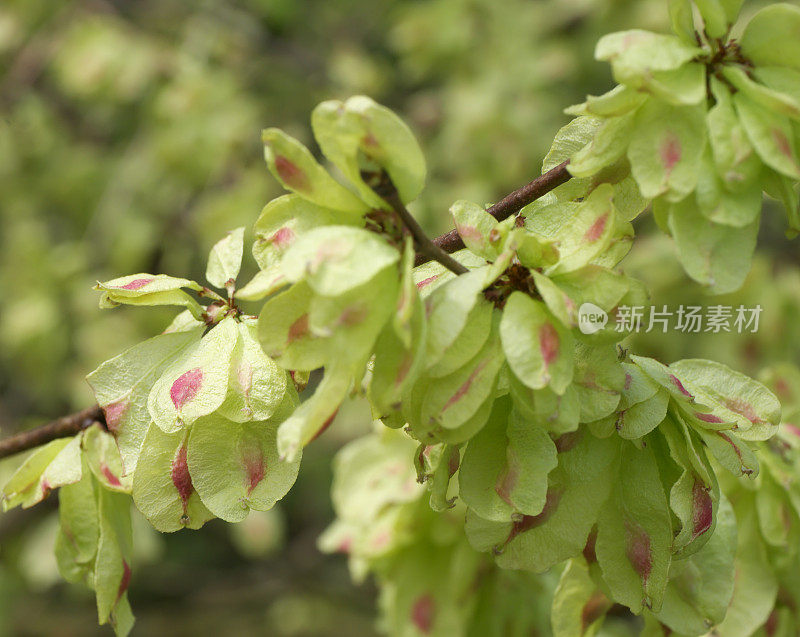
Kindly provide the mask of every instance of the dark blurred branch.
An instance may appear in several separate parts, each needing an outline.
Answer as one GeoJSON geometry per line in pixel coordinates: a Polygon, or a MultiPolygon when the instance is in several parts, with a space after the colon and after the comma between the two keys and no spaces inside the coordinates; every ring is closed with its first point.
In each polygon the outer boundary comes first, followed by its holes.
{"type": "Polygon", "coordinates": [[[34,429],[16,434],[0,441],[0,458],[4,458],[26,450],[34,448],[59,438],[70,437],[76,435],[96,422],[105,423],[104,415],[100,407],[96,405],[94,406],[58,419],[34,429]]]}
{"type": "MultiPolygon", "coordinates": [[[[527,184],[509,194],[491,207],[486,210],[499,221],[503,220],[516,213],[526,206],[569,180],[571,176],[567,169],[567,161],[561,163],[527,184]]],[[[447,253],[455,252],[465,247],[462,239],[455,229],[434,239],[432,243],[447,253]]],[[[429,262],[432,258],[422,253],[418,254],[414,265],[418,265],[429,262]]]]}

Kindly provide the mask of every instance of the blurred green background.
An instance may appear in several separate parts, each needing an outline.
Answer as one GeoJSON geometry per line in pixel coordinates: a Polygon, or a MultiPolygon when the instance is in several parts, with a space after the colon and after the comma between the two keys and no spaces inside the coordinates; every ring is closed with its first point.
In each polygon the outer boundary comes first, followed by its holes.
{"type": "MultiPolygon", "coordinates": [[[[633,27],[666,30],[667,14],[664,0],[230,0],[3,0],[0,11],[0,430],[5,435],[91,404],[92,397],[83,377],[105,359],[164,328],[171,318],[171,310],[98,310],[93,282],[143,270],[202,279],[207,251],[228,229],[254,223],[262,206],[281,190],[265,171],[259,130],[275,125],[310,143],[309,113],[320,100],[365,93],[399,112],[417,133],[429,163],[429,186],[412,208],[433,234],[449,229],[448,204],[459,198],[487,203],[536,176],[555,131],[568,120],[561,109],[612,86],[608,67],[591,59],[594,44],[602,33],[633,27]]],[[[141,524],[137,532],[139,559],[130,590],[139,634],[168,634],[373,635],[374,589],[351,586],[343,558],[323,556],[315,550],[316,537],[329,521],[330,457],[344,441],[369,428],[369,413],[356,402],[342,411],[335,426],[307,451],[297,486],[278,508],[235,527],[213,521],[200,531],[162,537],[141,524]]],[[[61,584],[52,555],[55,502],[0,516],[0,635],[87,635],[98,631],[91,593],[61,584]]],[[[783,221],[773,213],[764,224],[760,256],[745,290],[719,302],[764,304],[762,331],[750,338],[644,335],[635,346],[666,361],[706,355],[755,374],[765,362],[798,358],[800,289],[795,247],[782,239],[783,221]]],[[[652,286],[656,303],[691,303],[703,297],[677,266],[672,246],[644,218],[636,227],[644,237],[624,265],[652,286]]],[[[19,459],[0,464],[0,477],[5,477],[19,459]]],[[[749,2],[746,14],[765,3],[749,2]]]]}

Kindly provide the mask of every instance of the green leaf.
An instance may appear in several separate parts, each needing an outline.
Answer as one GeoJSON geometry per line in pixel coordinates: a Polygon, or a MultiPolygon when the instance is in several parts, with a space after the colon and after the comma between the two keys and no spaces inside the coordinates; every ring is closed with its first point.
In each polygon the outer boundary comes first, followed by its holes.
{"type": "Polygon", "coordinates": [[[567,272],[581,268],[601,256],[611,243],[616,229],[616,212],[613,202],[613,187],[609,184],[601,184],[592,191],[585,200],[581,202],[574,214],[556,235],[556,243],[559,253],[559,261],[547,271],[549,275],[567,272]]]}
{"type": "MultiPolygon", "coordinates": [[[[297,237],[316,227],[334,225],[342,225],[348,220],[330,209],[313,203],[295,194],[287,194],[274,199],[264,207],[254,227],[255,239],[252,250],[255,259],[263,271],[277,267],[288,248],[296,241],[297,237]]],[[[353,223],[358,223],[354,218],[353,223]]]]}
{"type": "Polygon", "coordinates": [[[679,258],[687,273],[695,280],[709,287],[714,294],[721,294],[738,289],[742,284],[750,268],[751,257],[755,247],[758,231],[758,220],[749,225],[740,228],[714,223],[703,216],[693,198],[688,197],[682,201],[671,205],[668,223],[677,246],[679,258]]]}
{"type": "Polygon", "coordinates": [[[677,107],[651,99],[637,111],[631,140],[627,153],[631,166],[631,172],[645,198],[654,198],[665,193],[669,200],[679,200],[693,191],[697,181],[698,164],[706,141],[705,107],[677,107]]]}
{"type": "Polygon", "coordinates": [[[459,469],[461,460],[460,448],[456,445],[443,444],[429,445],[421,444],[415,458],[415,466],[417,470],[417,481],[426,484],[430,493],[429,503],[433,511],[440,512],[453,507],[457,498],[448,496],[451,491],[451,479],[459,469]]]}
{"type": "Polygon", "coordinates": [[[497,220],[482,207],[467,201],[461,200],[455,202],[450,208],[450,212],[457,230],[468,250],[492,262],[498,255],[502,246],[502,241],[505,237],[501,231],[501,227],[497,220]]]}
{"type": "Polygon", "coordinates": [[[219,288],[226,288],[236,280],[240,270],[243,252],[244,227],[239,227],[215,244],[210,253],[206,273],[206,279],[213,285],[219,288]]]}
{"type": "Polygon", "coordinates": [[[747,443],[730,431],[718,431],[695,427],[695,431],[697,431],[711,453],[722,466],[735,476],[746,476],[754,478],[758,475],[759,467],[757,456],[747,443]]]}
{"type": "Polygon", "coordinates": [[[239,522],[246,517],[250,509],[264,511],[269,509],[286,494],[294,483],[298,473],[301,456],[299,450],[292,460],[282,460],[279,456],[277,445],[277,424],[269,421],[238,424],[215,415],[198,420],[192,427],[188,439],[186,457],[193,485],[205,506],[215,515],[229,522],[239,522]]]}
{"type": "Polygon", "coordinates": [[[617,117],[629,113],[637,108],[647,99],[646,95],[630,87],[620,84],[601,96],[587,96],[586,101],[582,104],[569,107],[564,112],[572,116],[589,115],[600,117],[617,117]]]}
{"type": "Polygon", "coordinates": [[[759,532],[756,517],[756,511],[752,501],[752,496],[741,498],[735,507],[738,530],[738,541],[735,562],[736,571],[734,592],[724,620],[715,628],[719,634],[732,637],[745,637],[751,635],[766,622],[774,607],[778,590],[778,583],[767,556],[766,548],[759,532]]]}
{"type": "MultiPolygon", "coordinates": [[[[738,14],[738,8],[737,6],[733,18],[729,18],[722,0],[695,0],[704,24],[704,31],[709,37],[718,39],[723,38],[727,35],[730,25],[738,14]]],[[[730,9],[733,4],[741,4],[741,0],[734,1],[730,0],[725,0],[730,9]]]]}
{"type": "Polygon", "coordinates": [[[691,46],[696,44],[692,4],[690,0],[668,0],[669,13],[672,30],[675,34],[679,36],[683,42],[691,46]]]}
{"type": "Polygon", "coordinates": [[[400,253],[380,236],[362,229],[344,226],[328,226],[313,229],[299,237],[286,252],[282,264],[285,275],[290,282],[306,281],[316,293],[329,296],[340,295],[369,281],[376,273],[400,261],[400,253]],[[363,263],[369,263],[369,267],[363,267],[363,263]]]}
{"type": "Polygon", "coordinates": [[[556,394],[562,394],[572,380],[573,370],[573,344],[571,334],[550,313],[544,304],[519,291],[514,291],[509,297],[504,308],[500,325],[500,335],[504,353],[513,372],[524,384],[533,389],[540,389],[548,385],[556,394]]]}
{"type": "Polygon", "coordinates": [[[478,304],[484,281],[484,273],[478,269],[453,278],[435,288],[425,300],[425,309],[428,322],[425,358],[428,366],[433,366],[442,358],[463,330],[474,307],[478,304]]]}
{"type": "Polygon", "coordinates": [[[576,177],[588,177],[594,175],[602,169],[613,164],[625,154],[630,138],[635,111],[619,116],[606,119],[601,123],[591,141],[571,157],[568,167],[570,174],[576,177]]]}
{"type": "Polygon", "coordinates": [[[420,422],[447,429],[454,429],[463,425],[476,414],[485,401],[494,395],[498,375],[504,360],[496,321],[494,321],[488,338],[480,350],[460,368],[448,375],[434,380],[424,377],[417,381],[427,386],[427,390],[422,401],[420,422]]]}
{"type": "Polygon", "coordinates": [[[734,562],[737,540],[737,525],[731,505],[724,497],[720,505],[716,530],[700,551],[684,560],[673,560],[670,565],[669,578],[661,610],[657,615],[658,619],[679,634],[696,635],[705,634],[709,627],[720,623],[724,618],[734,590],[735,573],[734,562]]]}
{"type": "Polygon", "coordinates": [[[55,554],[59,571],[65,580],[73,583],[82,582],[91,585],[91,576],[94,566],[99,538],[99,526],[97,510],[96,482],[88,467],[84,464],[81,481],[63,486],[59,492],[59,508],[58,512],[60,524],[55,546],[55,554]]]}
{"type": "Polygon", "coordinates": [[[669,511],[654,453],[648,446],[641,450],[624,442],[616,474],[612,478],[614,486],[611,496],[599,515],[596,548],[596,555],[605,581],[611,591],[614,600],[627,606],[638,615],[644,606],[658,612],[663,600],[671,558],[672,531],[669,511]]]}
{"type": "Polygon", "coordinates": [[[97,423],[84,431],[81,444],[87,464],[102,487],[109,490],[124,493],[130,493],[132,475],[124,475],[122,459],[114,438],[97,423]]]}
{"type": "Polygon", "coordinates": [[[598,42],[595,51],[596,60],[610,61],[615,79],[620,83],[627,84],[653,72],[675,70],[691,60],[703,51],[697,47],[688,45],[675,36],[657,34],[641,30],[631,30],[604,35],[598,42]]]}
{"type": "Polygon", "coordinates": [[[200,342],[202,327],[197,327],[189,330],[160,335],[138,344],[102,364],[86,378],[94,393],[96,401],[103,409],[108,430],[114,435],[122,457],[126,476],[134,472],[145,435],[151,419],[147,407],[148,395],[152,386],[172,362],[181,358],[186,351],[200,342]]]}
{"type": "Polygon", "coordinates": [[[94,570],[93,585],[96,594],[99,624],[104,624],[110,621],[114,626],[118,623],[116,614],[119,609],[123,617],[122,628],[131,625],[130,610],[127,606],[127,590],[131,575],[132,536],[130,510],[130,497],[99,488],[96,492],[98,504],[99,536],[94,570]]]}
{"type": "MultiPolygon", "coordinates": [[[[666,414],[669,400],[669,394],[659,388],[656,393],[644,400],[631,404],[620,405],[621,409],[616,420],[616,429],[621,437],[632,440],[641,438],[657,427],[663,420],[666,414]]],[[[627,396],[624,390],[621,403],[626,402],[627,396]]]]}
{"type": "Polygon", "coordinates": [[[735,192],[755,182],[761,170],[761,163],[735,110],[731,93],[727,85],[712,76],[711,81],[711,89],[716,102],[709,110],[706,118],[710,145],[718,173],[728,189],[735,192]]]}
{"type": "MultiPolygon", "coordinates": [[[[794,95],[770,88],[758,82],[752,80],[744,70],[738,67],[723,67],[723,75],[733,86],[755,103],[767,109],[796,120],[800,119],[800,96],[794,95]]],[[[767,77],[780,78],[782,84],[791,76],[787,74],[795,73],[789,69],[782,69],[778,67],[778,74],[767,72],[767,77]]],[[[793,89],[797,89],[795,77],[793,89]]]]}
{"type": "Polygon", "coordinates": [[[742,54],[757,66],[785,66],[800,70],[800,7],[787,3],[775,3],[763,8],[752,18],[743,31],[740,41],[742,54]]]}
{"type": "Polygon", "coordinates": [[[352,220],[368,210],[368,206],[349,190],[334,180],[328,173],[313,157],[305,146],[279,129],[271,128],[262,132],[266,162],[270,171],[285,188],[318,205],[338,211],[341,216],[352,220]]]}
{"type": "Polygon", "coordinates": [[[762,201],[762,189],[760,181],[755,179],[748,184],[738,184],[735,191],[729,190],[717,171],[708,148],[704,153],[701,163],[696,192],[696,197],[698,206],[703,215],[715,223],[737,227],[742,227],[752,224],[760,216],[762,201]]]}
{"type": "Polygon", "coordinates": [[[626,379],[623,369],[618,363],[617,353],[613,345],[602,345],[594,347],[579,343],[575,350],[575,362],[574,385],[580,407],[580,422],[591,422],[609,415],[616,410],[626,379]]]}
{"type": "Polygon", "coordinates": [[[82,476],[80,451],[81,435],[73,438],[64,438],[53,440],[33,451],[17,469],[4,485],[2,491],[2,502],[3,512],[20,505],[24,508],[29,508],[44,499],[52,489],[78,482],[82,476]]]}
{"type": "Polygon", "coordinates": [[[800,171],[794,133],[789,119],[754,102],[746,95],[740,92],[734,95],[733,99],[737,113],[748,136],[756,151],[764,163],[780,173],[796,180],[800,178],[800,171]]]}
{"type": "MultiPolygon", "coordinates": [[[[404,202],[413,201],[423,189],[426,171],[424,156],[413,134],[406,124],[389,109],[364,96],[353,96],[345,102],[333,101],[324,102],[317,106],[312,116],[312,127],[323,152],[356,187],[361,181],[361,169],[366,168],[364,160],[377,164],[386,171],[404,202]]],[[[371,201],[365,196],[365,201],[371,201]]]]}
{"type": "Polygon", "coordinates": [[[191,311],[195,318],[200,319],[204,310],[201,305],[180,288],[187,288],[197,291],[202,290],[202,286],[193,281],[161,274],[155,275],[140,273],[115,279],[102,283],[98,282],[94,289],[103,291],[100,302],[100,308],[112,308],[121,304],[136,305],[175,305],[184,306],[191,311]]]}
{"type": "Polygon", "coordinates": [[[237,323],[238,337],[231,359],[230,374],[226,399],[219,408],[218,413],[228,419],[238,422],[244,422],[252,420],[265,420],[271,417],[281,404],[287,391],[287,372],[277,366],[275,362],[265,355],[258,341],[255,326],[244,322],[237,323]]]}
{"type": "Polygon", "coordinates": [[[215,326],[198,342],[188,347],[180,358],[176,359],[153,385],[148,398],[148,410],[153,421],[167,433],[173,432],[191,424],[198,418],[216,411],[224,401],[228,390],[231,358],[238,339],[237,323],[233,317],[227,317],[215,326]]]}
{"type": "Polygon", "coordinates": [[[762,384],[718,362],[698,359],[686,359],[674,363],[670,366],[680,378],[692,386],[700,388],[721,405],[724,412],[723,420],[730,420],[736,423],[736,435],[743,440],[767,440],[777,432],[781,417],[781,406],[776,396],[762,384]]]}
{"type": "Polygon", "coordinates": [[[258,337],[264,352],[286,369],[309,371],[323,366],[328,356],[329,349],[324,339],[309,330],[309,314],[310,304],[313,293],[306,282],[301,282],[275,295],[266,302],[259,315],[258,324],[258,337]]]}
{"type": "Polygon", "coordinates": [[[544,428],[534,423],[525,421],[516,413],[512,411],[509,418],[509,410],[501,403],[497,403],[487,423],[476,436],[469,441],[459,472],[459,492],[466,505],[484,520],[509,521],[516,514],[534,516],[540,514],[545,506],[549,472],[557,466],[556,447],[544,428]]]}
{"type": "Polygon", "coordinates": [[[198,529],[207,521],[214,517],[202,502],[194,488],[187,461],[186,432],[165,433],[153,422],[148,429],[138,467],[134,475],[132,494],[135,505],[157,530],[163,532],[172,532],[185,528],[198,529]]]}
{"type": "Polygon", "coordinates": [[[608,475],[612,465],[617,458],[619,438],[596,439],[584,429],[566,434],[555,440],[559,464],[549,475],[546,504],[538,516],[525,516],[516,522],[493,522],[484,520],[468,510],[466,521],[466,534],[472,546],[478,550],[495,552],[498,566],[542,572],[564,560],[576,556],[584,549],[591,529],[596,521],[598,512],[607,498],[612,485],[608,475]]]}
{"type": "Polygon", "coordinates": [[[597,633],[613,603],[605,594],[597,589],[586,564],[582,559],[576,558],[568,561],[555,590],[551,615],[553,637],[591,637],[597,633]]]}
{"type": "Polygon", "coordinates": [[[376,415],[386,415],[397,408],[405,391],[415,380],[424,362],[424,354],[427,326],[422,304],[417,301],[414,305],[414,314],[411,321],[411,340],[407,347],[403,342],[393,324],[386,323],[375,344],[375,358],[369,388],[369,398],[376,415]]]}
{"type": "Polygon", "coordinates": [[[290,463],[299,457],[302,448],[314,439],[328,426],[335,416],[342,401],[348,393],[353,380],[351,371],[334,363],[326,368],[323,378],[313,395],[302,403],[286,421],[281,424],[278,430],[278,449],[280,456],[290,463]]]}

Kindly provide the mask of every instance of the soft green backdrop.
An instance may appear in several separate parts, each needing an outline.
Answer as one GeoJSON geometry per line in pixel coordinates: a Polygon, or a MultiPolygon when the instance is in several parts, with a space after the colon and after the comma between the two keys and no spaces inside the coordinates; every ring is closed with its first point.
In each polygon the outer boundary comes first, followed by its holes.
{"type": "MultiPolygon", "coordinates": [[[[668,19],[664,0],[204,0],[5,0],[0,6],[0,427],[3,435],[88,405],[92,397],[82,377],[102,361],[166,326],[171,311],[99,310],[93,282],[141,270],[202,278],[207,250],[226,231],[242,224],[250,228],[263,205],[280,191],[265,169],[258,131],[275,124],[309,143],[308,113],[319,100],[364,92],[400,113],[419,137],[429,162],[429,187],[412,208],[433,234],[449,229],[448,206],[456,198],[488,203],[535,176],[555,131],[568,120],[561,109],[610,87],[608,67],[592,60],[593,43],[604,32],[634,27],[664,30],[668,19]]],[[[161,537],[142,527],[136,538],[142,553],[131,587],[139,634],[171,634],[372,635],[373,590],[351,587],[343,560],[317,554],[314,541],[331,516],[328,500],[330,455],[343,441],[369,425],[363,405],[353,404],[307,453],[298,484],[280,508],[233,528],[213,522],[201,531],[161,537]]],[[[0,634],[86,635],[98,630],[91,595],[59,583],[51,550],[55,527],[53,502],[36,510],[0,516],[0,634]]],[[[759,258],[745,290],[719,302],[765,305],[762,331],[754,337],[650,335],[639,338],[636,346],[667,361],[687,356],[708,356],[756,374],[762,362],[798,358],[800,286],[795,245],[784,242],[778,214],[764,226],[759,258]]],[[[707,303],[699,289],[686,281],[667,239],[652,237],[639,243],[625,265],[654,288],[656,304],[707,303]]],[[[655,234],[647,219],[636,228],[643,235],[655,234]]],[[[0,477],[7,475],[18,459],[0,464],[0,477]]],[[[747,15],[766,3],[748,2],[747,15]]]]}

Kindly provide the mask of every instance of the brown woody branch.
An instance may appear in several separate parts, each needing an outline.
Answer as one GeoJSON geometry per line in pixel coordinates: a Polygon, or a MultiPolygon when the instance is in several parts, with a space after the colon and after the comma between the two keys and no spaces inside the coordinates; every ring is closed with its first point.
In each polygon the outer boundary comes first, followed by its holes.
{"type": "MultiPolygon", "coordinates": [[[[503,220],[516,213],[526,206],[569,180],[571,176],[567,169],[568,160],[551,169],[529,183],[514,191],[486,210],[499,221],[503,220]]],[[[456,229],[434,239],[431,242],[447,253],[452,253],[466,247],[456,229]]],[[[431,257],[424,253],[419,253],[415,261],[416,266],[430,261],[431,257]]]]}
{"type": "MultiPolygon", "coordinates": [[[[58,438],[74,436],[95,422],[105,423],[105,417],[100,407],[96,405],[76,413],[60,418],[38,428],[20,433],[0,441],[0,459],[39,446],[58,438]]],[[[456,273],[466,272],[466,268],[448,255],[464,247],[464,242],[455,230],[434,239],[429,239],[414,218],[410,214],[397,196],[396,190],[392,187],[391,191],[383,193],[411,233],[414,238],[418,252],[416,266],[435,259],[456,273]]],[[[487,210],[492,216],[501,221],[518,212],[527,205],[551,191],[571,178],[565,161],[505,197],[487,210]]]]}
{"type": "Polygon", "coordinates": [[[34,448],[59,438],[70,437],[76,435],[96,422],[105,423],[104,415],[100,406],[97,405],[55,420],[37,428],[19,433],[0,441],[0,458],[4,458],[26,450],[34,448]]]}

